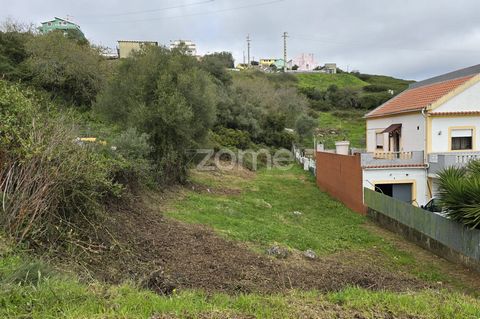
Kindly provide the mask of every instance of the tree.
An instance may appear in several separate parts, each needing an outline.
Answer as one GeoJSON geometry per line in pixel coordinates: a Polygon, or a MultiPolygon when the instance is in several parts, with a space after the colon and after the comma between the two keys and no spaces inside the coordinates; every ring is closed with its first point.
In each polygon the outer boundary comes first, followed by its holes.
{"type": "Polygon", "coordinates": [[[295,64],[294,66],[293,64],[292,70],[294,70],[295,71],[299,69],[299,66],[295,64]]]}
{"type": "Polygon", "coordinates": [[[313,129],[317,127],[318,125],[317,121],[313,118],[309,116],[306,114],[302,114],[297,120],[295,124],[295,128],[300,137],[300,138],[304,138],[308,136],[312,135],[313,129]]]}
{"type": "Polygon", "coordinates": [[[16,80],[24,77],[24,71],[20,64],[27,59],[28,55],[26,48],[26,42],[33,36],[28,33],[22,33],[15,31],[9,32],[0,32],[0,77],[4,77],[9,80],[16,80]]]}
{"type": "Polygon", "coordinates": [[[234,60],[232,54],[228,52],[220,52],[206,55],[202,58],[201,63],[202,67],[208,72],[210,73],[224,84],[228,85],[231,84],[231,75],[228,73],[227,68],[234,68],[234,60]]]}
{"type": "Polygon", "coordinates": [[[448,216],[457,221],[471,228],[479,228],[480,224],[480,161],[471,161],[466,168],[450,167],[442,171],[439,175],[439,195],[442,206],[446,208],[448,216]]]}
{"type": "Polygon", "coordinates": [[[94,110],[106,120],[116,123],[125,129],[131,127],[136,128],[139,132],[148,134],[152,151],[150,156],[157,168],[157,181],[162,184],[176,182],[181,182],[185,180],[188,160],[187,153],[188,149],[199,147],[204,140],[209,129],[214,124],[217,99],[217,91],[210,74],[204,70],[195,58],[184,54],[176,50],[170,51],[161,47],[147,47],[142,51],[135,54],[131,57],[121,61],[117,72],[105,90],[100,96],[94,110]]]}
{"type": "Polygon", "coordinates": [[[28,57],[23,64],[27,74],[27,79],[36,86],[50,92],[53,98],[60,98],[69,103],[79,106],[83,106],[90,107],[97,94],[103,86],[105,79],[103,60],[98,51],[87,45],[82,45],[77,42],[66,37],[60,32],[50,32],[50,33],[33,37],[26,45],[28,57]]]}

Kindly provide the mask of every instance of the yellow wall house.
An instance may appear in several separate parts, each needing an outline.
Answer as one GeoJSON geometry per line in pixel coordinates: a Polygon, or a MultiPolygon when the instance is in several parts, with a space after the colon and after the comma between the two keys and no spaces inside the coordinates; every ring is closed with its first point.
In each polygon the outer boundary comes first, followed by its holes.
{"type": "Polygon", "coordinates": [[[366,136],[367,152],[362,158],[364,186],[415,204],[424,205],[430,198],[438,196],[438,175],[444,168],[453,166],[458,167],[465,166],[471,160],[480,159],[480,64],[411,84],[408,89],[367,114],[366,119],[367,132],[366,136]]]}
{"type": "Polygon", "coordinates": [[[118,43],[118,49],[117,47],[119,59],[120,58],[125,58],[129,57],[132,53],[132,52],[141,50],[144,46],[149,45],[151,45],[158,46],[158,42],[152,41],[137,41],[123,40],[119,40],[118,43]]]}
{"type": "Polygon", "coordinates": [[[278,60],[276,59],[260,59],[259,64],[262,66],[268,67],[273,64],[278,60]]]}

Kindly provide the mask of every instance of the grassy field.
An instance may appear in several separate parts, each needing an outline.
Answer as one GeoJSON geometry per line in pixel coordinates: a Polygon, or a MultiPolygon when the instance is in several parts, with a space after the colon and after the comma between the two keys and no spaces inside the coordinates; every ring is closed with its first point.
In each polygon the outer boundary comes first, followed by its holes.
{"type": "MultiPolygon", "coordinates": [[[[173,217],[192,223],[197,223],[212,226],[221,233],[236,240],[254,243],[262,247],[266,247],[274,243],[279,243],[293,249],[302,250],[311,249],[320,254],[326,254],[349,248],[367,247],[378,241],[368,231],[361,227],[364,218],[348,210],[340,203],[331,199],[328,195],[319,191],[313,184],[311,177],[302,174],[298,167],[288,171],[276,170],[267,171],[259,174],[255,180],[237,180],[237,188],[249,190],[240,196],[207,196],[201,193],[190,193],[185,201],[179,202],[176,208],[167,214],[173,217]],[[302,215],[294,215],[297,210],[302,215]]],[[[226,187],[232,187],[232,182],[226,182],[223,178],[219,180],[213,175],[197,173],[193,177],[195,182],[205,184],[218,189],[226,187]]]]}
{"type": "Polygon", "coordinates": [[[257,173],[222,174],[207,172],[192,172],[192,183],[209,187],[207,192],[184,191],[167,206],[169,216],[191,223],[208,225],[221,235],[247,244],[260,252],[274,243],[295,251],[311,249],[321,256],[337,255],[350,250],[356,258],[372,253],[373,263],[382,262],[385,269],[400,270],[433,283],[443,281],[446,287],[401,292],[375,291],[354,287],[328,292],[293,290],[279,294],[242,293],[231,295],[190,290],[175,291],[171,296],[161,296],[142,289],[134,283],[110,285],[94,281],[80,282],[75,275],[56,271],[42,261],[30,259],[26,253],[13,249],[0,236],[0,318],[7,318],[253,318],[433,318],[480,318],[480,301],[475,293],[463,286],[468,284],[445,270],[448,264],[416,250],[399,247],[407,244],[397,237],[393,239],[374,231],[365,218],[352,212],[316,188],[313,177],[294,166],[291,170],[264,170],[257,173]]]}
{"type": "Polygon", "coordinates": [[[295,166],[287,170],[274,169],[260,171],[253,180],[238,177],[234,175],[214,175],[207,172],[192,172],[191,180],[195,183],[205,185],[211,188],[213,194],[191,192],[173,208],[165,212],[170,216],[190,223],[208,225],[224,236],[236,240],[250,243],[261,251],[273,244],[277,244],[296,251],[310,249],[323,256],[345,251],[370,252],[377,249],[384,257],[385,267],[400,268],[422,279],[433,281],[450,281],[462,287],[462,284],[441,271],[436,265],[432,265],[428,260],[422,261],[406,249],[400,249],[393,243],[364,226],[368,219],[353,212],[316,187],[314,177],[304,171],[299,167],[295,166]],[[241,194],[227,195],[215,194],[215,189],[227,189],[242,190],[241,194]]]}
{"type": "Polygon", "coordinates": [[[320,132],[318,139],[324,143],[326,148],[332,149],[335,145],[335,141],[346,140],[350,141],[351,147],[360,148],[365,148],[366,128],[366,122],[363,116],[365,112],[356,110],[340,112],[323,112],[319,113],[319,126],[320,132]]]}
{"type": "Polygon", "coordinates": [[[327,89],[331,85],[335,85],[340,88],[345,88],[347,87],[359,89],[369,84],[369,83],[363,81],[353,75],[345,73],[339,74],[310,73],[301,73],[297,75],[299,81],[298,85],[300,88],[307,87],[313,87],[323,91],[327,89]]]}
{"type": "Polygon", "coordinates": [[[0,318],[30,318],[34,319],[79,318],[240,318],[297,318],[301,317],[318,318],[378,318],[411,318],[415,316],[422,318],[477,318],[480,314],[480,303],[477,299],[454,292],[425,291],[418,293],[397,294],[386,292],[374,292],[352,287],[339,292],[327,293],[292,291],[288,294],[274,295],[242,294],[233,296],[224,294],[206,294],[199,291],[185,291],[166,297],[142,290],[129,283],[117,286],[110,286],[98,283],[84,284],[72,277],[61,276],[57,274],[44,276],[38,268],[38,263],[31,263],[18,257],[10,257],[3,255],[0,265],[0,318]]]}
{"type": "Polygon", "coordinates": [[[360,76],[363,80],[369,84],[383,86],[393,90],[397,92],[405,90],[408,86],[409,84],[414,82],[415,81],[411,81],[394,78],[389,76],[379,75],[369,75],[363,74],[365,75],[360,75],[360,76]]]}

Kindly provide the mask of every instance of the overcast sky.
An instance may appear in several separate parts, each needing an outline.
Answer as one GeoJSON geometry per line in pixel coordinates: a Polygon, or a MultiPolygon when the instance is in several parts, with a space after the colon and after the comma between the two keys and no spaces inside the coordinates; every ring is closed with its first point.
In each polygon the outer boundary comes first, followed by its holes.
{"type": "Polygon", "coordinates": [[[243,0],[143,0],[127,1],[105,0],[79,0],[75,1],[55,0],[0,0],[0,19],[10,17],[23,22],[39,23],[54,18],[71,16],[73,21],[79,24],[89,40],[94,43],[114,48],[117,40],[153,40],[165,44],[174,39],[191,39],[196,43],[200,54],[217,51],[231,51],[237,62],[242,62],[248,33],[251,38],[251,55],[256,58],[283,57],[283,31],[288,32],[288,59],[302,53],[313,53],[318,63],[335,62],[343,69],[356,70],[367,73],[392,75],[398,77],[418,80],[460,68],[480,63],[480,0],[243,0]]]}

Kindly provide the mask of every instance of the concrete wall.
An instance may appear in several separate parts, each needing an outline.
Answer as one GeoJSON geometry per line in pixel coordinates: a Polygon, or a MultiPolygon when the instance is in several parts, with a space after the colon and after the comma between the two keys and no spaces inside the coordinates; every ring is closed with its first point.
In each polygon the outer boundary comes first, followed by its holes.
{"type": "Polygon", "coordinates": [[[409,240],[430,251],[444,258],[457,263],[461,263],[480,272],[480,230],[477,229],[471,230],[456,222],[439,215],[413,206],[376,192],[369,189],[365,189],[365,204],[369,207],[368,212],[368,216],[377,221],[380,225],[392,231],[400,234],[409,240]]]}
{"type": "Polygon", "coordinates": [[[353,156],[341,155],[324,152],[316,152],[316,178],[318,187],[325,191],[335,198],[342,202],[351,209],[364,215],[366,212],[363,202],[362,177],[361,158],[359,154],[353,156]]]}
{"type": "MultiPolygon", "coordinates": [[[[399,115],[388,117],[367,119],[366,127],[367,133],[366,139],[367,145],[367,152],[382,151],[376,149],[376,133],[382,131],[392,124],[402,124],[401,133],[402,131],[400,151],[421,151],[425,149],[425,120],[421,113],[413,113],[415,114],[399,115]]],[[[388,151],[388,133],[384,133],[384,151],[388,151]]]]}
{"type": "MultiPolygon", "coordinates": [[[[474,147],[473,151],[480,150],[480,116],[471,116],[442,117],[431,117],[431,153],[436,153],[449,152],[449,129],[456,128],[465,128],[470,127],[474,128],[474,147]]],[[[438,108],[434,111],[437,112],[438,108]]],[[[463,96],[461,95],[457,97],[463,96]]]]}
{"type": "Polygon", "coordinates": [[[429,199],[427,185],[427,174],[425,168],[403,168],[399,169],[393,168],[386,168],[382,169],[364,169],[363,174],[363,187],[373,190],[375,184],[413,183],[413,204],[417,206],[425,205],[429,199]]]}

